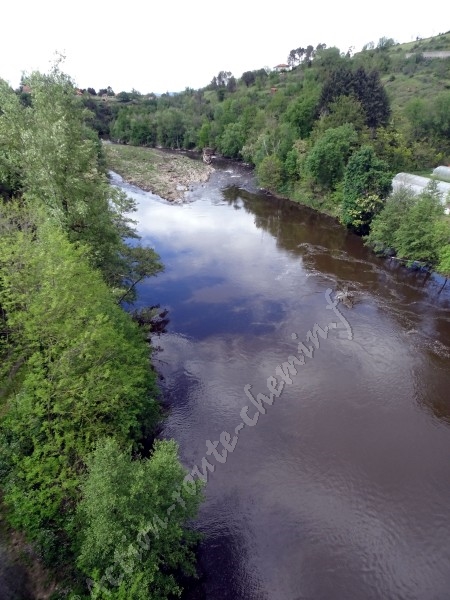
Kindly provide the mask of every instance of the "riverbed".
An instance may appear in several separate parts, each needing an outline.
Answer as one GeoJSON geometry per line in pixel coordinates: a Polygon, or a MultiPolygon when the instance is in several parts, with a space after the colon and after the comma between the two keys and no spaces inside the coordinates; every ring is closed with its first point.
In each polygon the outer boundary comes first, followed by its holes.
{"type": "Polygon", "coordinates": [[[257,192],[250,170],[226,163],[218,166],[209,181],[187,196],[188,202],[178,206],[114,180],[138,200],[138,228],[144,242],[155,247],[165,265],[164,273],[139,285],[139,305],[157,305],[168,311],[165,332],[153,336],[155,366],[161,376],[161,386],[170,410],[162,435],[177,439],[183,464],[190,470],[207,458],[214,469],[208,472],[205,500],[195,526],[205,534],[199,550],[200,581],[185,593],[185,598],[257,600],[445,600],[450,596],[450,283],[442,290],[443,280],[375,257],[358,238],[327,217],[293,203],[257,192]],[[310,350],[270,404],[250,400],[260,392],[268,396],[267,379],[282,381],[279,368],[292,356],[299,358],[299,341],[310,350]],[[224,431],[235,439],[235,446],[222,462],[207,452],[224,431]],[[319,326],[324,335],[310,336],[319,326]]]}

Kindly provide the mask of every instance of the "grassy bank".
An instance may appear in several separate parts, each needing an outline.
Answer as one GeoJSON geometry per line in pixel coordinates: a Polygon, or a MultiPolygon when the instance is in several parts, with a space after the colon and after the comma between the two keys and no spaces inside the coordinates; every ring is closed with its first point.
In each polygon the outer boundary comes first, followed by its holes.
{"type": "Polygon", "coordinates": [[[106,143],[104,147],[108,168],[122,176],[124,180],[145,190],[156,194],[168,200],[175,201],[183,200],[184,192],[194,184],[206,181],[214,169],[200,161],[196,161],[184,156],[176,154],[171,154],[155,149],[106,143]]]}

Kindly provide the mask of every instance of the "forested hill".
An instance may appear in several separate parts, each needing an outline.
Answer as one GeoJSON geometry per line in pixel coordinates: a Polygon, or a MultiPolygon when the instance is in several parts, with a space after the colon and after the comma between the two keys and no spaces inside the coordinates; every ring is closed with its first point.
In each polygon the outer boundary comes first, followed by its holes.
{"type": "MultiPolygon", "coordinates": [[[[263,186],[297,197],[298,193],[299,165],[312,149],[328,131],[349,123],[353,130],[345,137],[344,160],[354,146],[370,142],[380,159],[386,160],[394,171],[425,169],[450,160],[449,124],[450,88],[450,58],[425,58],[424,53],[450,51],[450,32],[429,39],[401,45],[383,37],[353,56],[322,44],[286,50],[286,69],[260,68],[246,72],[239,77],[221,70],[204,89],[187,89],[180,94],[143,95],[135,90],[115,94],[110,88],[103,89],[100,97],[92,87],[83,94],[84,103],[96,113],[93,123],[101,135],[129,144],[191,149],[214,148],[226,157],[241,159],[256,166],[263,186]],[[277,159],[271,173],[260,164],[270,154],[277,159]]],[[[303,169],[302,179],[309,174],[317,184],[332,188],[341,177],[342,165],[336,164],[333,173],[317,173],[309,160],[309,169],[303,169]]]]}
{"type": "MultiPolygon", "coordinates": [[[[383,211],[390,191],[392,175],[404,171],[429,171],[438,165],[450,163],[450,59],[444,52],[450,52],[450,32],[401,46],[386,37],[367,45],[361,52],[354,54],[321,44],[287,50],[286,64],[271,69],[261,68],[243,73],[239,78],[226,71],[220,71],[204,89],[187,89],[180,94],[142,95],[135,91],[115,93],[110,89],[103,90],[101,98],[85,93],[83,102],[95,112],[95,123],[100,134],[109,135],[112,140],[128,144],[200,150],[209,146],[226,157],[245,161],[254,166],[260,185],[269,190],[336,216],[343,224],[364,235],[370,232],[373,218],[383,211]]],[[[442,249],[450,244],[443,205],[434,191],[433,208],[419,207],[416,217],[421,224],[428,222],[423,243],[413,239],[405,246],[391,238],[370,239],[375,248],[386,250],[409,262],[418,260],[446,274],[450,266],[440,258],[442,249]],[[444,233],[436,233],[437,224],[445,222],[444,233]]],[[[417,226],[411,223],[411,231],[417,231],[417,226]]]]}
{"type": "Polygon", "coordinates": [[[257,143],[259,136],[276,126],[275,137],[280,137],[284,125],[293,130],[288,141],[284,141],[276,153],[284,161],[291,138],[313,141],[330,126],[351,122],[357,131],[363,131],[365,126],[384,129],[377,135],[378,153],[392,159],[385,146],[396,146],[394,168],[422,169],[448,158],[448,124],[450,84],[450,59],[428,54],[450,52],[450,32],[435,37],[405,44],[397,44],[383,37],[376,44],[368,43],[363,51],[353,55],[322,45],[286,50],[286,69],[260,68],[244,73],[239,77],[227,71],[220,71],[205,88],[160,96],[123,91],[115,95],[112,88],[83,90],[84,103],[96,113],[94,124],[101,135],[130,144],[192,149],[212,146],[226,156],[243,159],[257,166],[264,152],[257,143]],[[389,108],[383,107],[383,98],[371,118],[376,99],[370,97],[376,86],[373,79],[366,88],[363,77],[378,72],[382,86],[387,93],[389,108]],[[334,104],[341,96],[347,97],[343,107],[334,104]],[[359,74],[350,82],[348,71],[359,74]],[[330,97],[330,87],[337,84],[337,88],[330,97]]]}

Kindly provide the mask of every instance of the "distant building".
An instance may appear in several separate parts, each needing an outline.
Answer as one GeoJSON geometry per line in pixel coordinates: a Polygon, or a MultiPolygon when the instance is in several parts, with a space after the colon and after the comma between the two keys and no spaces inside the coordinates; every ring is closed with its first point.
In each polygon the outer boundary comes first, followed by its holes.
{"type": "Polygon", "coordinates": [[[274,70],[278,72],[281,72],[289,70],[289,65],[282,63],[283,64],[279,64],[274,67],[274,70]]]}

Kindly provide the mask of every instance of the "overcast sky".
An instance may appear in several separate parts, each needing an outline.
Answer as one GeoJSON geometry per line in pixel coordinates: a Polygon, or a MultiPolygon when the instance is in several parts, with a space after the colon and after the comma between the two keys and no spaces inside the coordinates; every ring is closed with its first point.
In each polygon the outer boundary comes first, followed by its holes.
{"type": "Polygon", "coordinates": [[[28,0],[13,2],[4,0],[1,7],[0,77],[17,87],[22,72],[36,70],[47,71],[56,50],[67,57],[64,68],[80,87],[111,87],[117,92],[134,88],[143,93],[151,92],[182,91],[188,86],[195,89],[207,85],[220,70],[229,70],[238,78],[244,71],[284,63],[291,48],[323,43],[347,51],[352,45],[357,51],[366,43],[384,36],[403,42],[444,32],[450,29],[450,6],[446,0],[431,0],[420,6],[404,0],[379,0],[370,3],[359,0],[328,0],[301,2],[290,0],[278,0],[274,3],[239,0],[123,0],[117,3],[94,0],[76,0],[70,3],[59,0],[28,0]]]}

